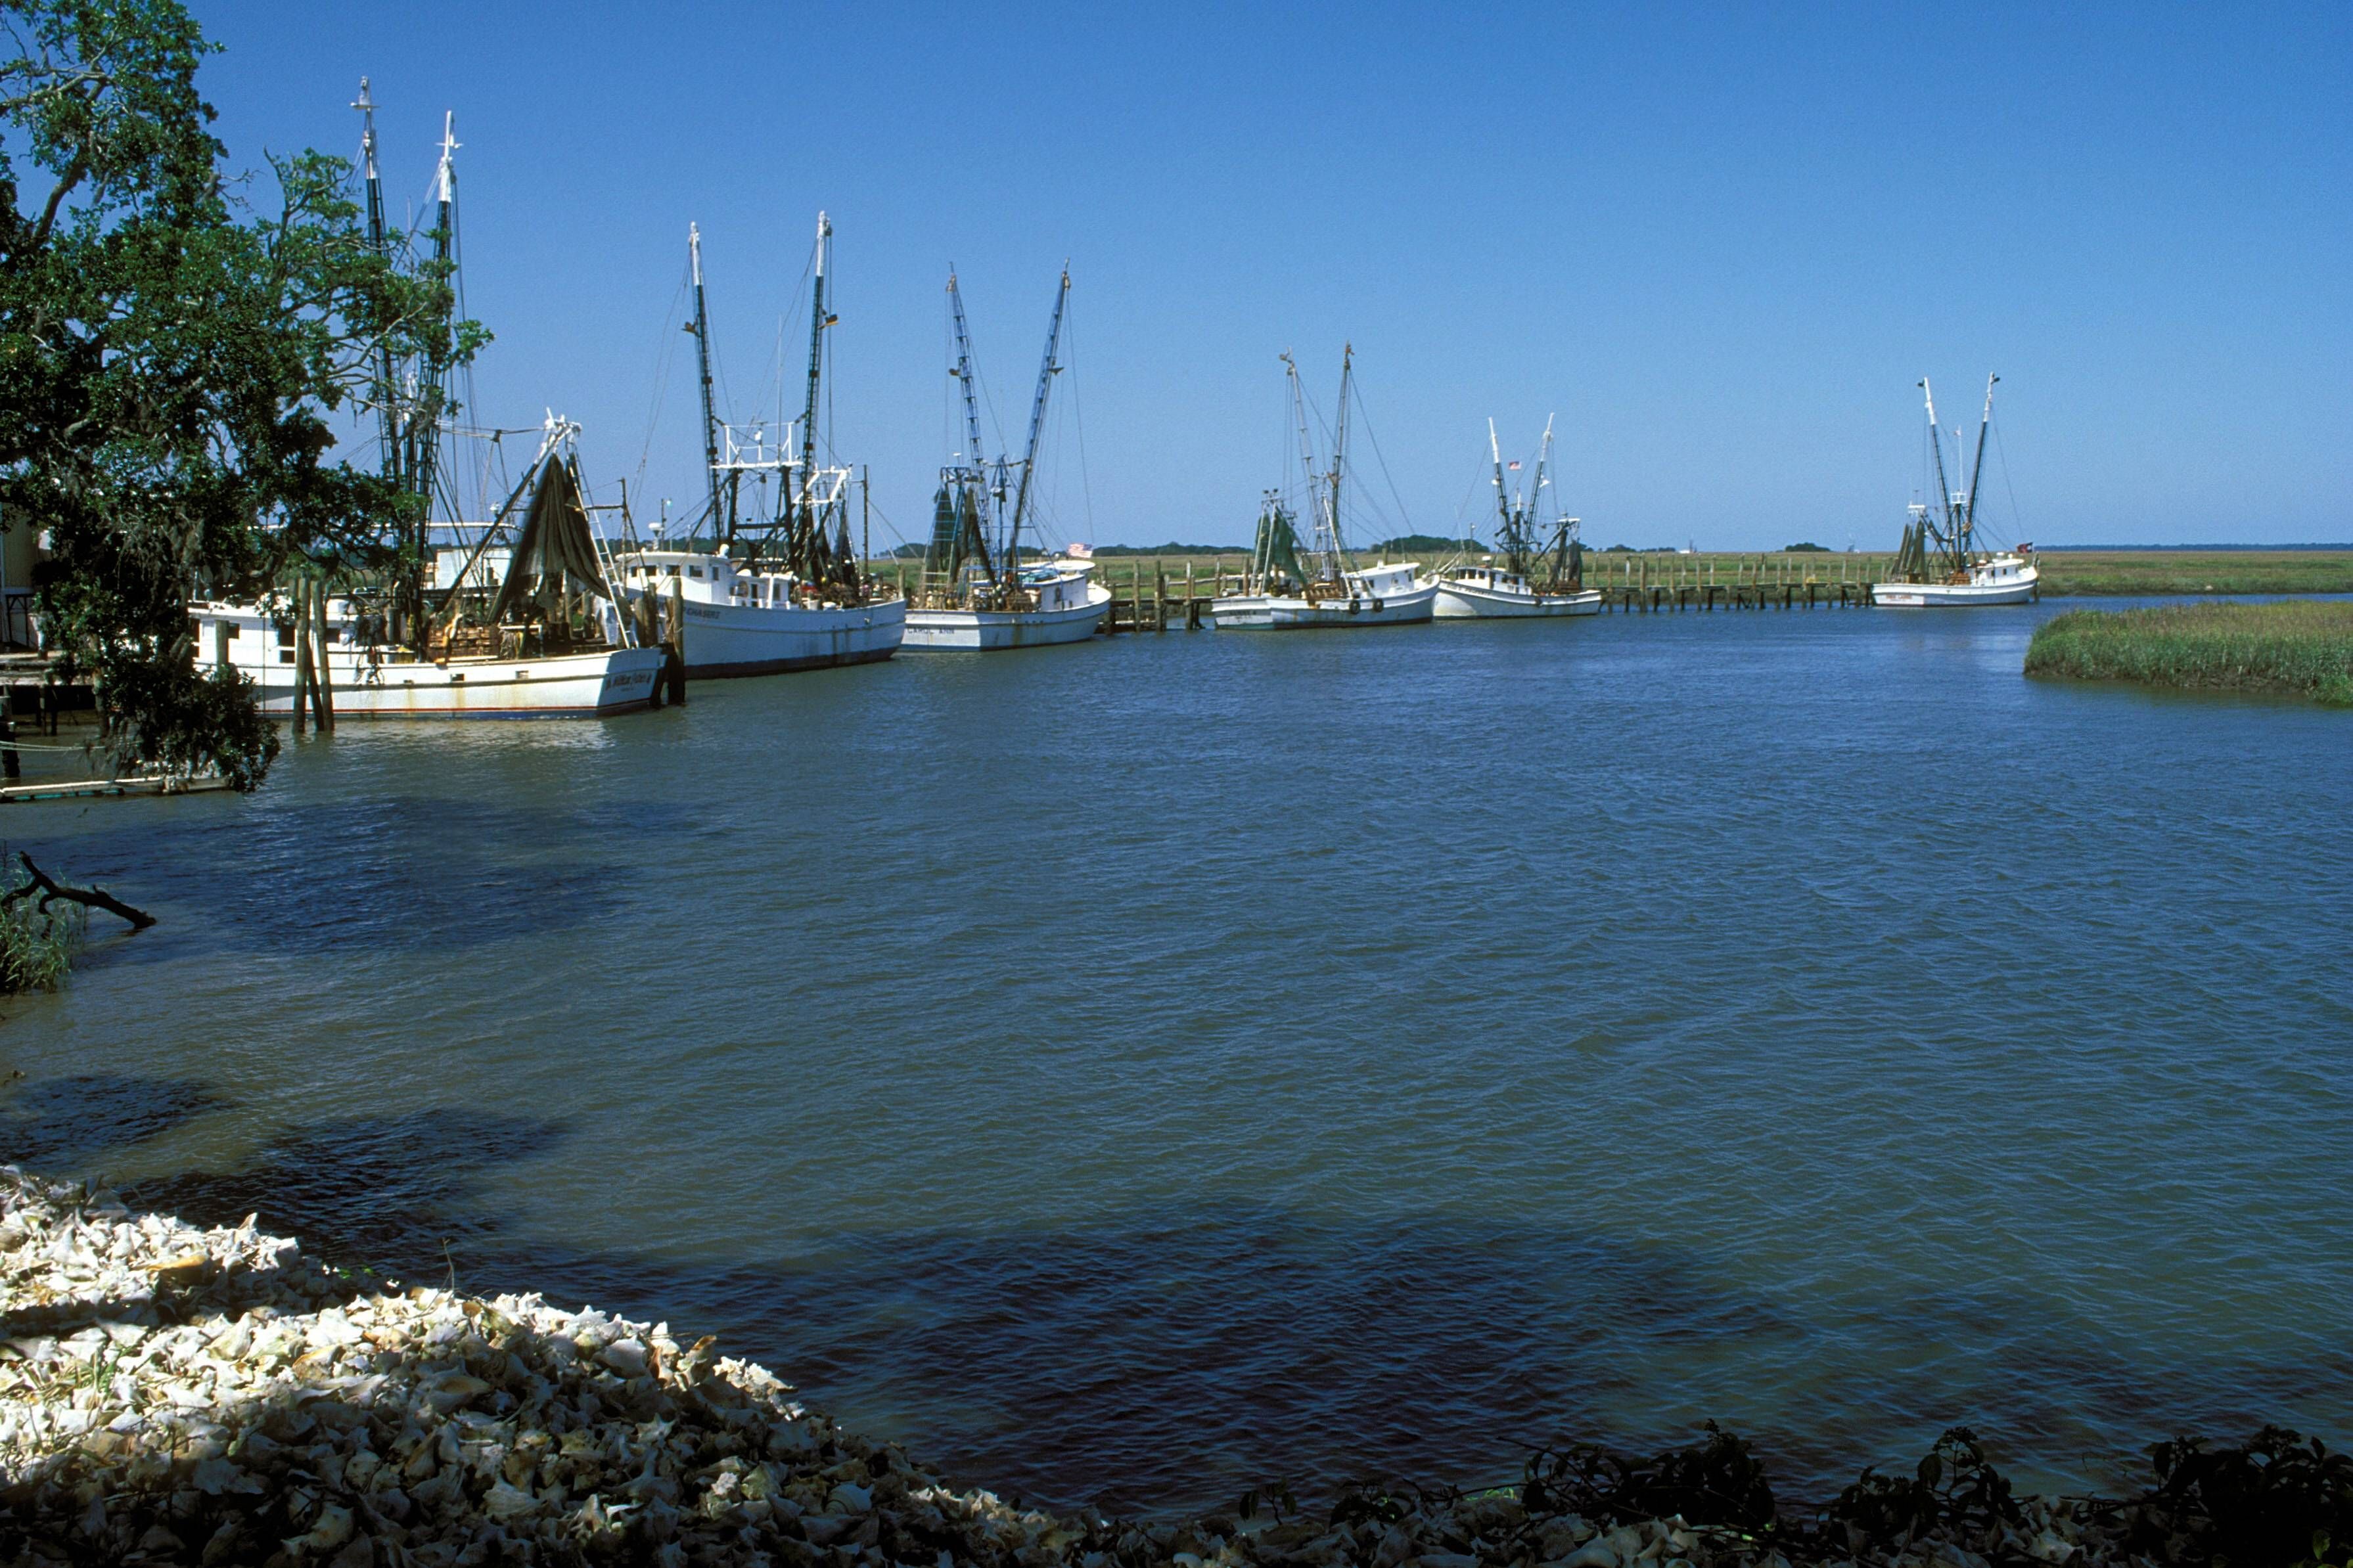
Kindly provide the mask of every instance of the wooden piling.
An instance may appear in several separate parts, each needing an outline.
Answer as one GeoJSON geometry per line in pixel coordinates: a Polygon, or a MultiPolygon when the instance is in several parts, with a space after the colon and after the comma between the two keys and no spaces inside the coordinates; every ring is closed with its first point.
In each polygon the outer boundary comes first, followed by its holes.
{"type": "Polygon", "coordinates": [[[327,584],[323,577],[312,585],[311,599],[314,633],[312,643],[314,664],[313,691],[317,729],[322,733],[332,733],[336,726],[332,685],[331,643],[327,613],[327,584]]]}
{"type": "Polygon", "coordinates": [[[293,623],[293,657],[294,688],[292,704],[292,728],[298,738],[306,732],[309,716],[310,680],[309,648],[311,624],[307,610],[306,583],[298,576],[293,581],[291,590],[291,613],[293,623]]]}
{"type": "Polygon", "coordinates": [[[666,656],[661,679],[666,689],[667,700],[675,706],[686,701],[686,666],[684,655],[686,630],[682,580],[671,579],[673,593],[665,599],[666,625],[663,641],[666,656]]]}

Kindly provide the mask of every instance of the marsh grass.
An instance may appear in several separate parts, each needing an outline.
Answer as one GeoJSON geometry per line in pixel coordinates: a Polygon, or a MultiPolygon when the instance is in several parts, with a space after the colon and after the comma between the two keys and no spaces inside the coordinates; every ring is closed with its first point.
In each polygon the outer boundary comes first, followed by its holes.
{"type": "Polygon", "coordinates": [[[2148,596],[2220,594],[2308,594],[2353,592],[2353,552],[2314,551],[2188,551],[2098,552],[2049,552],[2038,556],[2043,596],[2148,596]]]}
{"type": "MultiPolygon", "coordinates": [[[[62,983],[86,931],[88,912],[81,905],[59,902],[45,912],[39,909],[37,895],[27,895],[0,906],[0,995],[54,990],[62,983]]],[[[12,865],[0,871],[0,898],[29,886],[23,869],[12,865]]],[[[0,860],[9,859],[4,846],[0,846],[0,860]]]]}
{"type": "Polygon", "coordinates": [[[2025,673],[2084,679],[2131,680],[2179,688],[2290,693],[2334,705],[2353,706],[2353,603],[2292,600],[2260,604],[2207,602],[2120,611],[2074,611],[2054,617],[2037,629],[2025,658],[2025,673]]]}

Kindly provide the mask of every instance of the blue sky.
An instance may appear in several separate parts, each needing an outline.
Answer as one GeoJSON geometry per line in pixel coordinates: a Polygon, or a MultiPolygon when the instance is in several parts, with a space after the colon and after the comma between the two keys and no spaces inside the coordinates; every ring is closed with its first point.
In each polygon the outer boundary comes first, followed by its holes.
{"type": "Polygon", "coordinates": [[[1246,540],[1260,491],[1291,471],[1280,351],[1293,349],[1328,412],[1343,342],[1353,342],[1373,437],[1355,447],[1380,514],[1439,534],[1482,519],[1486,417],[1521,457],[1556,412],[1564,498],[1589,541],[1768,549],[1800,538],[1891,549],[1922,470],[1916,380],[1934,376],[1946,422],[1973,422],[1986,372],[2000,371],[2005,468],[1987,489],[1997,529],[2047,542],[2353,539],[2353,443],[2343,432],[2353,327],[2353,11],[2344,7],[1116,7],[612,5],[199,4],[219,55],[204,78],[235,161],[307,144],[352,153],[357,78],[373,77],[395,210],[426,195],[443,109],[457,114],[469,306],[498,337],[478,369],[478,417],[534,425],[548,405],[582,422],[591,479],[630,478],[633,497],[699,495],[689,340],[676,328],[688,221],[702,226],[723,371],[737,414],[774,407],[779,324],[797,308],[816,210],[836,225],[833,447],[872,470],[875,505],[904,538],[920,536],[947,438],[944,278],[956,264],[997,421],[1018,445],[1059,266],[1071,267],[1071,370],[1057,387],[1050,531],[1104,542],[1246,540]]]}

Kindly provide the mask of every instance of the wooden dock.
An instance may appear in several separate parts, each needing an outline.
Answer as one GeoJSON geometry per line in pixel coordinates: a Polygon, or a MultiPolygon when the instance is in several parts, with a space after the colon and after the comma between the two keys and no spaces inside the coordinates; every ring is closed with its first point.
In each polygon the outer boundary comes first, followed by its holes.
{"type": "Polygon", "coordinates": [[[1617,555],[1588,554],[1585,584],[1603,594],[1603,610],[1617,613],[1871,607],[1873,584],[1885,576],[1888,561],[1836,554],[1818,563],[1798,554],[1778,553],[1744,557],[1708,556],[1695,559],[1649,553],[1617,555]]]}
{"type": "Polygon", "coordinates": [[[1103,635],[1168,631],[1173,625],[1189,631],[1211,627],[1210,605],[1221,593],[1240,593],[1244,582],[1239,567],[1229,574],[1217,562],[1205,570],[1197,570],[1197,559],[1184,557],[1182,574],[1175,574],[1158,558],[1129,557],[1124,584],[1120,579],[1120,559],[1098,560],[1097,576],[1113,593],[1113,602],[1099,629],[1103,635]]]}
{"type": "Polygon", "coordinates": [[[215,775],[186,777],[164,775],[146,775],[124,778],[67,780],[0,786],[0,805],[86,798],[173,795],[227,790],[228,781],[215,775]]]}

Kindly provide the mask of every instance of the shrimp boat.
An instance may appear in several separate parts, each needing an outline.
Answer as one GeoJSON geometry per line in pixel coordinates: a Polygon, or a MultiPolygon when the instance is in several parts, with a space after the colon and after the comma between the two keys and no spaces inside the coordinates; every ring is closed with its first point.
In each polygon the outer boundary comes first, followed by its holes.
{"type": "Polygon", "coordinates": [[[693,530],[710,529],[713,548],[631,548],[615,557],[618,590],[634,604],[661,610],[680,630],[685,675],[689,679],[795,671],[885,660],[902,646],[906,607],[903,596],[862,570],[849,542],[848,507],[851,473],[847,467],[818,463],[816,437],[824,365],[825,331],[835,320],[826,300],[831,226],[823,212],[818,219],[806,399],[802,421],[772,441],[765,426],[724,423],[716,412],[699,229],[690,225],[689,253],[702,405],[707,503],[693,530]]]}
{"type": "Polygon", "coordinates": [[[1308,500],[1315,517],[1315,547],[1303,553],[1294,514],[1279,489],[1265,491],[1250,566],[1240,593],[1218,596],[1211,604],[1212,621],[1219,629],[1297,629],[1415,624],[1430,621],[1440,584],[1421,575],[1419,563],[1378,562],[1362,568],[1350,560],[1342,540],[1341,508],[1353,358],[1352,347],[1344,350],[1340,400],[1330,468],[1317,469],[1296,365],[1288,353],[1282,356],[1289,378],[1308,500]]]}
{"type": "MultiPolygon", "coordinates": [[[[532,472],[491,521],[440,605],[402,624],[399,606],[410,597],[404,584],[387,593],[361,590],[326,597],[323,661],[336,714],[350,719],[491,719],[603,718],[649,706],[666,656],[662,648],[633,646],[631,629],[614,613],[603,544],[591,525],[573,447],[578,426],[554,420],[532,472]],[[526,490],[530,493],[502,574],[486,583],[481,559],[492,540],[502,537],[526,490]]],[[[259,602],[199,601],[192,605],[198,673],[233,668],[253,681],[263,712],[284,718],[295,710],[297,637],[289,602],[274,595],[259,602]]]]}
{"type": "Polygon", "coordinates": [[[1482,563],[1454,565],[1440,573],[1433,613],[1439,619],[1559,617],[1599,614],[1601,593],[1583,587],[1579,519],[1563,515],[1556,518],[1549,542],[1538,547],[1534,513],[1546,486],[1554,423],[1548,418],[1531,487],[1525,496],[1505,493],[1505,470],[1493,419],[1489,422],[1502,563],[1490,555],[1482,563]]]}
{"type": "MultiPolygon", "coordinates": [[[[390,574],[321,595],[318,661],[338,715],[354,719],[605,717],[650,706],[666,654],[639,645],[614,609],[608,560],[584,499],[576,456],[577,426],[550,416],[533,468],[482,528],[450,583],[427,588],[435,498],[455,494],[440,458],[444,442],[455,434],[448,356],[432,349],[406,360],[385,348],[377,359],[371,399],[379,418],[384,476],[414,501],[413,519],[383,542],[398,563],[390,574]],[[520,531],[510,527],[521,506],[520,531]]],[[[232,668],[252,680],[262,712],[283,717],[295,712],[299,639],[290,597],[275,593],[256,600],[200,597],[190,605],[199,673],[232,668]]],[[[454,269],[456,197],[453,124],[445,118],[433,243],[435,265],[454,269]]],[[[365,78],[358,98],[371,248],[389,258],[371,100],[365,78]]]]}
{"type": "MultiPolygon", "coordinates": [[[[1978,438],[1967,490],[1952,490],[1947,479],[1942,432],[1934,409],[1933,391],[1926,377],[1920,384],[1926,405],[1927,438],[1934,454],[1937,504],[1913,503],[1895,565],[1888,579],[1873,584],[1873,604],[1894,607],[1954,607],[2023,604],[2039,598],[2039,568],[2030,545],[2021,543],[2015,551],[1985,552],[1975,549],[1977,504],[1997,375],[1989,374],[1978,438]]],[[[1956,463],[1960,452],[1958,429],[1954,432],[1956,463]]]]}
{"type": "Polygon", "coordinates": [[[957,280],[952,269],[947,289],[966,433],[966,448],[943,468],[917,601],[905,614],[905,647],[913,651],[992,651],[1085,641],[1097,631],[1113,599],[1110,588],[1092,580],[1093,563],[1074,553],[1023,565],[1020,539],[1034,505],[1038,456],[1051,385],[1062,367],[1056,361],[1071,280],[1065,269],[1060,280],[1033,405],[1025,457],[1017,464],[1002,455],[992,464],[984,456],[968,331],[957,280]]]}

